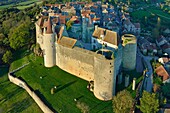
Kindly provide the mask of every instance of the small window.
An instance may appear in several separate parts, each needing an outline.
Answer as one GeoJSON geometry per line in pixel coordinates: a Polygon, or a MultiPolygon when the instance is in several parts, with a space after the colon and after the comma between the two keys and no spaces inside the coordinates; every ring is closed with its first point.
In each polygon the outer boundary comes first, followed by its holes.
{"type": "Polygon", "coordinates": [[[94,43],[97,43],[95,42],[97,41],[93,40],[94,43]]]}
{"type": "Polygon", "coordinates": [[[111,74],[111,69],[110,72],[111,74]]]}
{"type": "Polygon", "coordinates": [[[93,47],[94,51],[96,48],[96,46],[94,44],[93,47]]]}

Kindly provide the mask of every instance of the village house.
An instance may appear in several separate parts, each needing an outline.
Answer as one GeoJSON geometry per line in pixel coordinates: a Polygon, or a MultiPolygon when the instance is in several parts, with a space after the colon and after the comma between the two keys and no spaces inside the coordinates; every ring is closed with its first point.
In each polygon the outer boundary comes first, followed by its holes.
{"type": "Polygon", "coordinates": [[[138,45],[141,51],[144,55],[148,55],[152,56],[157,54],[158,51],[157,50],[156,44],[154,43],[149,42],[148,40],[143,37],[139,37],[141,38],[138,38],[138,45]]]}

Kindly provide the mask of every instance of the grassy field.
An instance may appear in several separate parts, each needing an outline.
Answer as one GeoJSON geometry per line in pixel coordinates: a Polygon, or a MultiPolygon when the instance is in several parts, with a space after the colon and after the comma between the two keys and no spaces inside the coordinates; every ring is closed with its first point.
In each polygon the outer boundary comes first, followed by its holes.
{"type": "Polygon", "coordinates": [[[42,112],[38,106],[36,104],[32,98],[21,88],[9,82],[8,77],[7,79],[8,68],[6,67],[0,67],[0,113],[5,113],[9,112],[10,113],[40,113],[42,112]]]}
{"type": "Polygon", "coordinates": [[[151,15],[149,12],[141,10],[137,11],[136,11],[132,13],[131,14],[132,17],[135,18],[139,19],[139,20],[144,18],[145,16],[148,17],[151,15]]]}
{"type": "MultiPolygon", "coordinates": [[[[80,102],[82,102],[89,106],[90,113],[97,113],[95,112],[104,113],[112,113],[112,102],[110,101],[104,102],[99,100],[95,97],[94,96],[92,92],[88,91],[87,86],[88,84],[89,83],[72,75],[60,69],[56,66],[52,68],[45,68],[43,64],[43,58],[37,57],[36,57],[32,54],[27,55],[25,54],[28,54],[27,53],[23,51],[20,53],[24,53],[21,55],[26,55],[24,58],[20,58],[19,55],[18,55],[14,62],[11,65],[10,71],[19,67],[30,60],[30,64],[24,68],[19,71],[15,73],[16,76],[21,77],[29,84],[46,103],[46,104],[52,108],[56,111],[66,113],[79,113],[80,111],[76,106],[76,102],[74,101],[75,97],[80,102]],[[52,90],[50,89],[57,85],[57,90],[55,94],[52,95],[50,92],[52,90]],[[42,79],[39,78],[42,77],[42,79]]],[[[36,109],[36,108],[37,107],[33,108],[36,109]]]]}
{"type": "Polygon", "coordinates": [[[135,11],[131,13],[132,17],[138,18],[141,19],[146,16],[147,17],[151,16],[152,14],[160,16],[161,18],[165,18],[164,17],[168,19],[170,19],[170,14],[158,8],[154,7],[150,7],[145,10],[141,10],[135,11]]]}
{"type": "Polygon", "coordinates": [[[33,6],[35,2],[37,5],[38,5],[42,3],[42,1],[40,0],[31,0],[27,1],[21,2],[17,4],[13,4],[5,5],[0,6],[0,10],[1,9],[12,7],[16,7],[21,10],[29,7],[33,6]]]}
{"type": "MultiPolygon", "coordinates": [[[[28,8],[34,6],[34,2],[28,5],[24,5],[20,6],[20,5],[16,7],[21,10],[22,10],[26,8],[28,8]]],[[[41,1],[35,3],[38,5],[42,3],[42,1],[41,1]]]]}

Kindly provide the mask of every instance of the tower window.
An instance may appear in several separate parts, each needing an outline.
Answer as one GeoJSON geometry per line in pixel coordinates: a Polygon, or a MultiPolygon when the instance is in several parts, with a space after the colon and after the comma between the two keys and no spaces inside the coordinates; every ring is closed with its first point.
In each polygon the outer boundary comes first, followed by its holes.
{"type": "Polygon", "coordinates": [[[93,47],[94,51],[96,48],[96,46],[94,44],[93,47]]]}

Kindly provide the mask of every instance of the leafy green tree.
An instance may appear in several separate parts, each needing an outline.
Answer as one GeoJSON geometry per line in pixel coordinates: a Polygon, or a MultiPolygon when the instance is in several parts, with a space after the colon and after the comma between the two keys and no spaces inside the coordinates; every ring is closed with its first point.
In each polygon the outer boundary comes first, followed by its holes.
{"type": "Polygon", "coordinates": [[[127,90],[124,90],[120,92],[115,96],[114,96],[112,101],[113,105],[113,111],[116,113],[129,113],[131,108],[133,107],[133,103],[134,101],[130,94],[127,90]]]}
{"type": "Polygon", "coordinates": [[[21,25],[15,28],[14,30],[10,31],[9,37],[10,47],[16,50],[17,49],[24,46],[28,41],[30,39],[28,39],[30,35],[29,28],[30,27],[26,24],[21,24],[21,25]]]}
{"type": "Polygon", "coordinates": [[[166,5],[170,6],[170,0],[165,0],[166,4],[166,5]]]}
{"type": "Polygon", "coordinates": [[[15,25],[16,25],[17,22],[12,18],[9,19],[4,21],[3,21],[2,25],[4,32],[4,34],[8,34],[11,28],[15,25]]]}
{"type": "Polygon", "coordinates": [[[114,0],[114,3],[117,4],[118,0],[114,0]]]}
{"type": "Polygon", "coordinates": [[[67,20],[66,26],[67,31],[68,30],[72,27],[73,21],[69,20],[68,22],[67,20]]]}
{"type": "Polygon", "coordinates": [[[156,93],[151,93],[144,91],[142,95],[142,98],[140,98],[140,105],[137,105],[137,109],[138,108],[144,113],[157,113],[159,109],[159,101],[156,95],[156,93]]]}
{"type": "Polygon", "coordinates": [[[0,33],[0,45],[4,44],[3,43],[4,38],[5,40],[5,35],[2,33],[0,33]]]}
{"type": "Polygon", "coordinates": [[[159,33],[160,33],[158,28],[157,27],[153,29],[152,32],[153,39],[155,40],[159,37],[159,33]]]}
{"type": "Polygon", "coordinates": [[[12,52],[9,50],[8,49],[4,55],[3,54],[2,60],[4,63],[8,63],[8,64],[11,62],[12,58],[12,52]]]}
{"type": "Polygon", "coordinates": [[[170,89],[169,91],[170,87],[170,83],[166,83],[162,86],[161,90],[162,88],[163,95],[169,99],[170,99],[170,89]]]}

